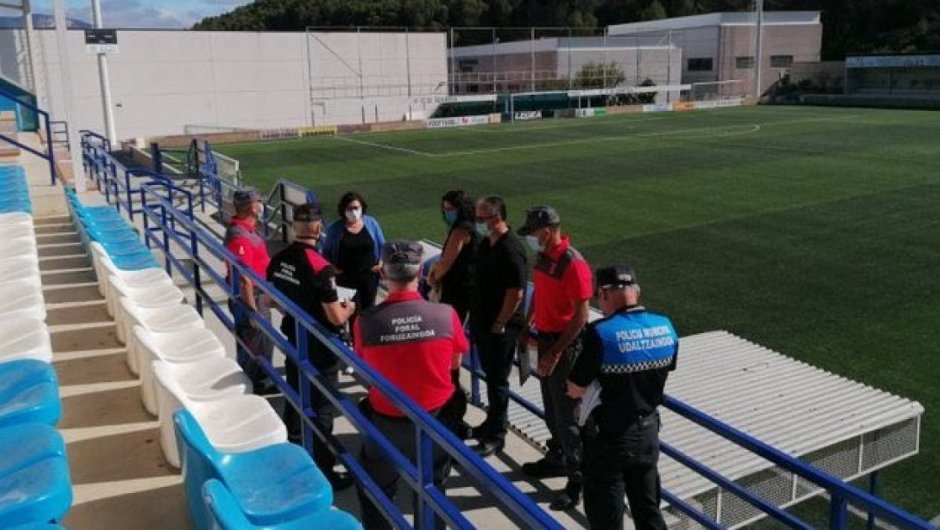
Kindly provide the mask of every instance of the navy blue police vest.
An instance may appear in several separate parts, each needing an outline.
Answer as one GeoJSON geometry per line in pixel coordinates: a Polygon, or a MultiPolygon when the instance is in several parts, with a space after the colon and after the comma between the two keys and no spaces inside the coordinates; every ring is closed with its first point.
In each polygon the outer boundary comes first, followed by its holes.
{"type": "Polygon", "coordinates": [[[665,316],[644,311],[628,311],[615,314],[596,325],[595,329],[601,341],[603,354],[601,369],[601,374],[626,374],[669,367],[673,363],[679,339],[669,319],[665,316]]]}

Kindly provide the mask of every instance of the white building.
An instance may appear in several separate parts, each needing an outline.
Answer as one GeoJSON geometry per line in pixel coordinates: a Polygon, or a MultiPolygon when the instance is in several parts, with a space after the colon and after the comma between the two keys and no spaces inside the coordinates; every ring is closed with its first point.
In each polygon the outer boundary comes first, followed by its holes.
{"type": "MultiPolygon", "coordinates": [[[[317,125],[402,120],[418,96],[434,93],[447,94],[446,37],[444,33],[286,33],[119,30],[118,39],[119,52],[108,56],[116,129],[119,138],[175,134],[190,130],[260,129],[317,125]]],[[[60,59],[54,30],[37,30],[32,50],[36,81],[30,80],[23,30],[0,30],[0,74],[35,89],[41,105],[55,112],[63,106],[65,88],[73,91],[73,127],[104,131],[96,55],[86,52],[83,31],[69,31],[67,47],[72,81],[68,88],[60,80],[60,59]]]]}
{"type": "MultiPolygon", "coordinates": [[[[608,26],[610,36],[643,38],[658,37],[667,39],[682,50],[682,83],[710,83],[725,81],[741,80],[740,89],[749,94],[753,93],[756,39],[756,12],[724,12],[608,26]]],[[[771,11],[764,13],[762,47],[762,91],[766,91],[794,62],[819,62],[823,30],[819,11],[771,11]]]]}

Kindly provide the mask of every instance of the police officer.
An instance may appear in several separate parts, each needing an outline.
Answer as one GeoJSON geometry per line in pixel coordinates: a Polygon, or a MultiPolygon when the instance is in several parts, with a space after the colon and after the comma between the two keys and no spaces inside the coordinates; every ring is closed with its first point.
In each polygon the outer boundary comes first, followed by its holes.
{"type": "MultiPolygon", "coordinates": [[[[460,357],[470,349],[457,313],[450,305],[426,302],[416,290],[423,249],[419,243],[410,241],[390,241],[383,246],[383,273],[388,285],[388,295],[384,302],[362,313],[354,325],[355,349],[369,365],[431,415],[439,416],[455,393],[450,371],[459,365],[460,357]]],[[[396,406],[376,388],[370,388],[362,409],[373,423],[405,456],[414,462],[416,457],[416,439],[414,425],[396,406]]],[[[399,478],[398,471],[368,437],[363,443],[362,458],[365,469],[393,502],[399,478]]],[[[368,530],[392,528],[361,489],[359,494],[363,524],[368,530]]],[[[433,458],[434,481],[440,488],[449,471],[449,463],[445,453],[437,451],[433,458]]]]}
{"type": "MultiPolygon", "coordinates": [[[[249,313],[253,311],[266,320],[270,320],[270,311],[266,302],[267,298],[260,293],[255,291],[253,282],[244,275],[240,275],[239,280],[240,304],[230,298],[229,307],[233,316],[236,335],[240,341],[237,345],[237,360],[252,382],[256,393],[267,393],[271,388],[271,383],[266,379],[263,369],[252,359],[256,356],[262,356],[270,362],[273,350],[273,342],[261,330],[256,328],[249,318],[249,313]]],[[[236,191],[233,196],[233,204],[235,212],[225,233],[224,246],[244,265],[264,279],[270,259],[265,240],[257,233],[257,222],[261,215],[263,207],[261,203],[259,193],[253,188],[236,191]]]]}
{"type": "MultiPolygon", "coordinates": [[[[582,442],[574,414],[577,401],[566,395],[566,384],[570,370],[581,351],[581,335],[588,318],[593,286],[590,266],[562,232],[558,213],[551,206],[536,206],[527,210],[525,224],[516,232],[526,238],[528,246],[537,253],[533,276],[534,291],[526,322],[533,324],[537,332],[538,368],[546,424],[551,434],[548,454],[541,460],[524,464],[521,471],[532,477],[567,476],[568,481],[564,489],[550,504],[552,510],[567,510],[575,507],[580,501],[582,485],[581,463],[582,459],[582,442]]],[[[518,336],[519,345],[526,346],[529,340],[527,325],[518,336]]]]}
{"type": "Polygon", "coordinates": [[[569,375],[568,394],[582,400],[580,417],[587,420],[582,432],[584,443],[584,505],[590,527],[595,530],[619,530],[623,528],[624,497],[626,493],[635,527],[640,530],[666,528],[660,509],[660,479],[657,467],[659,452],[658,434],[660,423],[657,407],[662,403],[664,386],[669,372],[675,369],[679,340],[670,320],[665,316],[650,312],[639,305],[640,289],[635,272],[627,264],[602,268],[596,271],[597,295],[604,318],[588,325],[584,335],[582,353],[569,375]]]}
{"type": "MultiPolygon", "coordinates": [[[[313,317],[331,333],[337,333],[355,311],[355,303],[339,301],[333,266],[315,249],[323,230],[322,217],[319,205],[307,202],[294,210],[293,219],[295,241],[272,259],[267,271],[267,278],[280,292],[313,317]]],[[[338,384],[339,360],[319,339],[308,335],[306,356],[322,376],[320,380],[336,388],[338,384]]],[[[313,436],[314,459],[335,490],[344,489],[354,482],[348,474],[333,470],[336,458],[319,436],[313,436]]],[[[311,404],[315,414],[314,423],[323,434],[331,434],[333,429],[334,407],[323,393],[313,386],[311,396],[311,404]]],[[[284,419],[291,442],[301,442],[301,419],[293,406],[285,405],[284,419]]],[[[293,315],[285,314],[280,328],[292,345],[296,345],[296,323],[293,315]]],[[[299,391],[299,370],[289,357],[285,363],[287,380],[295,391],[299,391]]]]}

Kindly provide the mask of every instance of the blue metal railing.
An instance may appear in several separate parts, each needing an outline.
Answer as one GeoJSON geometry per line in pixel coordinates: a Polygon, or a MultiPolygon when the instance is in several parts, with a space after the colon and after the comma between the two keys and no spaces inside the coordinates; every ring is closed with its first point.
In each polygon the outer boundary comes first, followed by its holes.
{"type": "MultiPolygon", "coordinates": [[[[297,345],[293,347],[271,323],[252,313],[252,319],[292,361],[298,364],[303,375],[299,393],[290,388],[270,363],[263,361],[264,368],[283,392],[288,404],[299,410],[304,420],[304,446],[312,451],[312,436],[319,436],[337,453],[337,457],[356,477],[369,497],[395,526],[407,527],[399,511],[376,485],[355,458],[333,437],[314,430],[310,402],[311,385],[327,395],[332,402],[363,435],[379,442],[387,457],[395,464],[406,484],[416,491],[422,508],[416,519],[426,524],[436,514],[456,528],[469,528],[469,523],[433,484],[429,474],[433,444],[439,445],[507,509],[523,521],[539,527],[556,528],[558,524],[483,462],[459,440],[359,359],[346,345],[330,334],[311,317],[251,271],[245,268],[212,237],[205,234],[193,221],[193,195],[176,187],[164,178],[144,183],[130,193],[140,193],[145,227],[152,223],[159,229],[144,231],[149,240],[158,242],[165,252],[168,271],[174,267],[196,288],[198,309],[202,314],[203,302],[207,303],[215,315],[232,331],[234,324],[226,311],[203,290],[201,274],[223,287],[228,298],[238,301],[238,279],[245,274],[264,292],[270,295],[285,312],[295,316],[297,345]],[[362,382],[380,389],[415,423],[419,444],[418,465],[411,463],[386,440],[345,396],[321,380],[318,372],[305,358],[299,362],[298,352],[305,352],[308,340],[321,340],[343,361],[355,368],[362,382]],[[200,247],[221,260],[231,272],[230,278],[215,270],[199,255],[200,247]],[[192,260],[194,268],[190,272],[171,251],[171,243],[176,243],[192,260]],[[182,210],[174,205],[174,192],[189,196],[182,210]]],[[[933,529],[928,523],[884,501],[670,397],[666,397],[665,407],[800,477],[826,491],[830,497],[830,528],[842,530],[847,524],[849,505],[867,512],[871,522],[876,516],[902,528],[933,529]]],[[[661,446],[663,453],[790,528],[808,529],[812,526],[664,442],[661,446]]],[[[671,506],[706,528],[723,528],[720,523],[665,489],[662,497],[671,506]]],[[[468,363],[463,364],[471,372],[473,401],[479,406],[479,379],[484,376],[472,352],[468,363]]],[[[535,415],[543,418],[542,410],[515,392],[510,392],[511,399],[535,415]]],[[[114,172],[104,171],[105,178],[115,180],[114,172]]],[[[160,176],[151,172],[144,172],[145,176],[160,176]]]]}
{"type": "Polygon", "coordinates": [[[29,103],[19,100],[12,94],[4,90],[0,89],[0,96],[10,100],[16,104],[34,112],[41,116],[43,121],[43,128],[45,133],[47,153],[42,152],[20,142],[16,139],[0,132],[0,139],[1,139],[47,161],[49,167],[51,182],[52,186],[57,182],[54,151],[52,137],[51,122],[49,113],[29,103]]]}
{"type": "MultiPolygon", "coordinates": [[[[171,199],[171,193],[188,193],[164,179],[145,182],[129,192],[140,194],[141,210],[148,228],[144,234],[150,244],[157,242],[167,255],[167,264],[194,286],[199,310],[206,305],[229,330],[234,330],[234,323],[226,310],[205,291],[202,281],[210,281],[223,289],[226,297],[240,304],[239,279],[246,276],[264,293],[271,297],[284,313],[295,317],[297,344],[293,346],[272,324],[255,313],[249,313],[256,328],[263,331],[287,357],[297,364],[302,375],[299,392],[293,390],[268,361],[260,360],[263,368],[284,394],[287,404],[300,411],[303,422],[303,442],[308,451],[312,451],[313,436],[318,436],[326,442],[355,477],[366,495],[395,527],[410,528],[396,505],[387,497],[358,461],[334,437],[315,430],[312,418],[311,395],[313,387],[323,393],[364,437],[374,442],[386,458],[395,465],[404,483],[414,491],[419,506],[414,520],[419,528],[432,528],[436,516],[455,528],[468,529],[473,525],[433,482],[431,471],[433,452],[446,452],[481,489],[494,497],[498,506],[528,528],[562,529],[561,525],[480,458],[436,419],[420,408],[400,390],[362,361],[352,350],[266,281],[244,266],[212,236],[207,234],[193,219],[190,200],[185,209],[178,209],[171,199]],[[381,391],[413,422],[418,441],[416,462],[412,463],[360,412],[357,405],[322,379],[320,373],[306,358],[307,345],[311,339],[321,341],[342,361],[353,367],[362,382],[381,391]],[[175,254],[174,245],[195,265],[191,272],[175,254]],[[217,270],[207,259],[209,255],[221,261],[225,270],[217,270]]],[[[105,180],[120,180],[106,171],[105,180]]]]}

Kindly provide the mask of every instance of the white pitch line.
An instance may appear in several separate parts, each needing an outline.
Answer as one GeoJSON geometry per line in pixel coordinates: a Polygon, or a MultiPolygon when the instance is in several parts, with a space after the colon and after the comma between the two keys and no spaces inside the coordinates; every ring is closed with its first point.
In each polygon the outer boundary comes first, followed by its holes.
{"type": "Polygon", "coordinates": [[[383,149],[414,155],[428,157],[434,157],[441,156],[435,154],[402,147],[393,146],[385,144],[356,139],[346,136],[337,135],[332,137],[337,140],[383,149]]]}
{"type": "Polygon", "coordinates": [[[756,133],[761,130],[761,126],[757,124],[739,125],[685,129],[655,133],[638,134],[580,139],[536,144],[521,146],[512,146],[482,149],[478,150],[468,150],[437,154],[426,153],[429,157],[446,157],[463,156],[498,152],[536,149],[602,142],[615,142],[640,138],[665,136],[693,132],[711,133],[712,131],[734,127],[737,128],[748,127],[744,130],[738,130],[727,133],[709,134],[709,137],[720,137],[756,133]]]}

